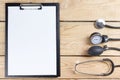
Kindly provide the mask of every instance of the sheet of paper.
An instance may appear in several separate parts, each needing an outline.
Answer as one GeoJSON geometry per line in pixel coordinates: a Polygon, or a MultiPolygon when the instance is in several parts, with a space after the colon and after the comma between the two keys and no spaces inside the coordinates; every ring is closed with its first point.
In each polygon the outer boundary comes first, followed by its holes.
{"type": "Polygon", "coordinates": [[[25,75],[57,75],[57,51],[56,46],[57,48],[56,41],[56,6],[42,6],[42,9],[40,10],[20,10],[20,7],[18,6],[8,6],[8,29],[7,33],[8,37],[8,46],[7,44],[8,50],[7,52],[8,56],[8,76],[25,75]]]}

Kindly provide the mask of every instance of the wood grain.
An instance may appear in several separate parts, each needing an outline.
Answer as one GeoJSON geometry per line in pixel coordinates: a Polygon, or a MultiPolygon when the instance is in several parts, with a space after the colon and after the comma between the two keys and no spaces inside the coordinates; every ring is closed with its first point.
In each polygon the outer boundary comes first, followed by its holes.
{"type": "MultiPolygon", "coordinates": [[[[119,75],[120,77],[119,73],[120,75],[120,70],[119,72],[120,68],[119,67],[114,70],[113,74],[112,74],[109,76],[92,76],[83,74],[79,74],[74,72],[74,67],[75,63],[79,61],[79,62],[91,60],[96,60],[100,59],[107,58],[111,59],[114,63],[114,64],[118,65],[116,64],[120,64],[119,57],[61,57],[61,77],[58,78],[88,78],[86,79],[91,78],[120,78],[119,75]]],[[[1,56],[0,59],[0,78],[5,78],[4,73],[5,75],[5,70],[4,72],[5,68],[5,65],[4,56],[1,56]]],[[[91,68],[89,67],[96,67],[97,65],[92,66],[94,65],[85,66],[87,65],[84,66],[91,68]]],[[[102,67],[98,70],[101,71],[103,67],[102,67]]],[[[96,69],[92,70],[95,71],[96,71],[96,69]]]]}
{"type": "Polygon", "coordinates": [[[4,22],[0,22],[0,55],[5,55],[5,23],[4,22]]]}
{"type": "MultiPolygon", "coordinates": [[[[117,37],[115,38],[120,38],[120,33],[119,29],[117,30],[109,29],[105,28],[101,30],[95,29],[93,24],[95,23],[91,22],[74,22],[76,23],[72,22],[61,22],[60,33],[60,45],[61,55],[88,55],[87,52],[88,49],[90,49],[88,48],[92,46],[89,41],[89,37],[91,33],[95,32],[99,32],[104,35],[108,35],[108,36],[113,38],[117,37]]],[[[0,44],[0,55],[5,55],[5,51],[4,46],[5,46],[5,42],[4,37],[5,39],[5,33],[4,28],[5,30],[5,26],[4,22],[1,22],[0,25],[1,25],[0,28],[0,38],[1,36],[0,42],[1,46],[0,44]]],[[[120,42],[118,41],[114,42],[108,42],[104,44],[100,44],[102,45],[100,46],[107,45],[110,47],[116,47],[120,48],[120,42]]],[[[106,51],[101,55],[120,55],[120,53],[118,51],[114,51],[112,50],[110,51],[106,51]]],[[[116,22],[113,22],[108,24],[115,25],[120,25],[120,23],[116,22]]]]}
{"type": "Polygon", "coordinates": [[[56,2],[60,3],[60,20],[95,20],[99,18],[102,18],[106,20],[120,21],[120,9],[119,11],[120,4],[120,0],[91,0],[93,1],[89,0],[0,0],[0,12],[1,12],[0,16],[0,20],[5,20],[5,3],[11,2],[16,3],[27,3],[31,2],[35,3],[48,2],[56,2]]]}
{"type": "MultiPolygon", "coordinates": [[[[5,22],[0,22],[0,80],[120,80],[120,68],[116,68],[113,74],[112,75],[103,77],[104,76],[91,76],[82,74],[74,73],[74,67],[75,63],[79,61],[80,62],[90,60],[99,59],[108,58],[112,59],[115,64],[120,64],[119,57],[120,59],[120,53],[117,51],[105,51],[102,55],[102,57],[83,57],[83,55],[88,55],[87,52],[88,48],[92,46],[89,41],[88,39],[91,33],[96,32],[100,32],[101,34],[105,34],[112,38],[120,38],[120,31],[118,30],[109,29],[105,28],[101,30],[98,30],[94,28],[94,22],[90,22],[91,21],[95,21],[97,19],[102,18],[108,21],[119,21],[119,22],[107,22],[108,24],[113,25],[120,26],[120,12],[119,7],[120,9],[120,0],[0,0],[0,21],[5,21],[5,3],[27,3],[31,2],[36,3],[42,3],[56,2],[60,3],[60,21],[61,19],[60,28],[60,39],[61,59],[61,77],[57,78],[7,78],[4,76],[5,72],[5,58],[4,60],[5,54],[5,22]],[[80,22],[69,22],[70,21],[82,21],[80,22]],[[109,55],[114,57],[103,57],[105,56],[109,56],[109,55]],[[67,55],[67,57],[63,57],[66,55],[67,55]],[[68,22],[64,22],[64,21],[68,21],[68,22]],[[90,21],[88,22],[84,22],[86,21],[90,21]]],[[[119,47],[120,49],[120,43],[119,41],[117,42],[108,42],[104,44],[100,44],[100,46],[107,45],[111,47],[119,47]]],[[[97,62],[96,65],[90,65],[87,67],[90,67],[97,66],[97,62]]],[[[98,69],[101,71],[102,69],[103,68],[98,69]]],[[[95,69],[92,71],[96,71],[95,69]]]]}
{"type": "MultiPolygon", "coordinates": [[[[107,35],[112,38],[120,38],[120,32],[118,28],[118,30],[110,29],[106,28],[102,29],[99,30],[94,28],[94,22],[65,22],[61,23],[60,31],[61,33],[60,32],[61,40],[61,55],[87,55],[87,49],[88,51],[89,47],[94,46],[90,44],[89,37],[93,32],[98,32],[102,34],[103,35],[107,35]]],[[[102,46],[104,45],[108,45],[110,47],[116,47],[120,48],[120,42],[118,41],[110,42],[110,41],[108,42],[100,45],[102,46]]],[[[120,53],[118,51],[114,51],[110,50],[112,51],[106,51],[101,55],[120,55],[120,53]]],[[[107,24],[116,25],[118,25],[116,26],[120,25],[120,23],[112,22],[107,24]]]]}

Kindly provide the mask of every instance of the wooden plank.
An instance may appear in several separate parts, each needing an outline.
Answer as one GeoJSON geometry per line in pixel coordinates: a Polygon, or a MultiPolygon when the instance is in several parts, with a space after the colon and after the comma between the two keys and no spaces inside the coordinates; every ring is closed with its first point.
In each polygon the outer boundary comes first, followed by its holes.
{"type": "MultiPolygon", "coordinates": [[[[78,61],[82,62],[83,61],[93,60],[102,59],[106,57],[61,57],[61,78],[120,78],[120,74],[119,76],[120,72],[119,70],[120,68],[116,68],[114,72],[112,72],[114,73],[109,76],[103,76],[105,77],[101,76],[94,76],[82,74],[76,73],[74,71],[74,67],[76,62],[78,61]]],[[[108,58],[112,59],[115,64],[120,64],[119,59],[119,57],[110,57],[108,58]]],[[[87,70],[90,70],[88,69],[90,68],[99,65],[96,63],[93,65],[87,65],[89,66],[84,65],[86,66],[82,68],[84,69],[85,67],[88,68],[87,70]]],[[[99,71],[103,70],[103,66],[102,68],[99,68],[99,71]]],[[[97,70],[95,69],[93,69],[92,72],[97,70]]],[[[99,66],[101,66],[100,64],[99,66]]]]}
{"type": "MultiPolygon", "coordinates": [[[[61,72],[61,77],[58,78],[88,78],[86,79],[91,78],[89,79],[96,78],[117,78],[115,79],[119,78],[120,80],[120,73],[119,69],[120,69],[119,67],[115,69],[113,73],[111,75],[107,76],[92,76],[83,74],[79,74],[74,72],[74,66],[77,61],[81,61],[79,62],[90,60],[96,60],[106,58],[110,58],[114,63],[115,64],[117,65],[120,64],[119,58],[120,58],[120,57],[65,57],[61,57],[61,70],[60,68],[61,72]]],[[[0,59],[0,78],[5,78],[4,73],[5,75],[5,70],[4,72],[5,68],[5,65],[4,56],[1,56],[0,59]]],[[[89,65],[84,67],[89,68],[87,67],[91,68],[89,67],[95,67],[99,64],[95,63],[94,65],[89,65]]],[[[100,69],[99,67],[99,71],[103,70],[103,67],[101,67],[100,69]]],[[[93,71],[96,71],[96,69],[93,69],[93,71]]],[[[100,66],[104,65],[102,64],[100,65],[98,66],[100,66]]]]}
{"type": "Polygon", "coordinates": [[[5,23],[4,22],[0,22],[0,55],[4,55],[5,53],[5,23]]]}
{"type": "MultiPolygon", "coordinates": [[[[60,47],[61,51],[61,55],[88,55],[87,52],[88,49],[90,49],[88,48],[92,46],[89,41],[89,37],[91,33],[96,32],[100,32],[102,34],[109,35],[107,36],[115,38],[120,38],[120,32],[118,28],[118,30],[110,29],[105,28],[100,30],[94,28],[93,22],[74,22],[76,23],[72,22],[61,22],[60,33],[60,40],[61,44],[60,45],[61,49],[60,47]]],[[[4,33],[5,26],[4,22],[1,22],[0,25],[1,25],[0,28],[0,55],[5,55],[5,48],[4,50],[5,42],[4,38],[5,36],[5,31],[4,33]]],[[[120,48],[120,42],[118,41],[114,42],[108,42],[104,44],[100,44],[102,45],[100,46],[107,45],[111,47],[116,47],[120,48]]],[[[118,51],[114,51],[112,50],[110,51],[106,51],[101,55],[120,55],[120,53],[118,51]]],[[[120,23],[116,22],[112,22],[107,24],[116,25],[118,25],[116,26],[120,25],[120,23]]]]}
{"type": "Polygon", "coordinates": [[[35,3],[48,2],[59,2],[60,4],[60,19],[63,20],[95,20],[99,18],[102,18],[107,20],[111,20],[120,21],[120,9],[119,11],[120,5],[119,7],[120,3],[120,0],[92,0],[94,1],[88,0],[0,0],[0,12],[1,12],[0,16],[0,20],[5,20],[5,3],[12,2],[26,3],[31,2],[35,3]]]}
{"type": "MultiPolygon", "coordinates": [[[[106,57],[62,57],[61,60],[61,77],[64,78],[120,78],[119,73],[120,75],[119,68],[115,69],[115,71],[113,72],[114,73],[108,76],[94,76],[82,74],[76,73],[74,71],[74,67],[76,62],[79,62],[91,60],[96,60],[106,58],[106,57]]],[[[108,57],[109,58],[116,64],[120,64],[119,59],[119,57],[108,57]]],[[[101,65],[100,65],[96,63],[93,65],[87,65],[86,63],[85,67],[83,66],[82,65],[83,69],[85,68],[89,68],[86,70],[88,70],[92,67],[98,66],[96,65],[103,66],[101,65]]],[[[91,71],[87,71],[92,73],[96,71],[95,69],[94,69],[91,71]]],[[[104,67],[100,68],[99,69],[100,73],[104,68],[104,67]]]]}
{"type": "Polygon", "coordinates": [[[5,19],[5,0],[0,0],[0,13],[1,11],[0,16],[0,21],[4,21],[5,19]]]}
{"type": "MultiPolygon", "coordinates": [[[[87,49],[88,51],[89,47],[94,46],[90,44],[89,37],[93,32],[99,32],[104,35],[107,35],[112,38],[120,38],[120,32],[118,28],[118,30],[110,29],[106,28],[98,30],[99,29],[95,29],[93,24],[95,23],[89,22],[65,22],[61,23],[61,29],[60,27],[61,34],[60,32],[61,40],[61,55],[87,55],[87,49]]],[[[118,41],[110,42],[109,40],[109,42],[102,44],[101,45],[101,46],[106,45],[110,46],[111,47],[116,47],[120,48],[120,42],[118,41]]],[[[120,55],[120,53],[118,51],[114,51],[110,50],[112,51],[106,51],[101,55],[120,55]]],[[[109,23],[107,24],[116,25],[120,25],[119,23],[113,22],[115,23],[111,22],[113,23],[109,23]]]]}
{"type": "Polygon", "coordinates": [[[4,56],[1,57],[0,55],[0,78],[4,78],[5,70],[5,63],[4,56]]]}

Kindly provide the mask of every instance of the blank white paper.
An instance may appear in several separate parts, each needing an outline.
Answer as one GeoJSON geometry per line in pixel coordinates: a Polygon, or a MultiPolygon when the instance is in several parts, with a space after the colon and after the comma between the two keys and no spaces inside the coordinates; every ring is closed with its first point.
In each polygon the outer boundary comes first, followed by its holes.
{"type": "Polygon", "coordinates": [[[56,6],[42,6],[42,10],[20,10],[19,6],[9,6],[8,9],[8,75],[56,75],[57,73],[56,69],[57,67],[57,59],[56,42],[56,6]]]}

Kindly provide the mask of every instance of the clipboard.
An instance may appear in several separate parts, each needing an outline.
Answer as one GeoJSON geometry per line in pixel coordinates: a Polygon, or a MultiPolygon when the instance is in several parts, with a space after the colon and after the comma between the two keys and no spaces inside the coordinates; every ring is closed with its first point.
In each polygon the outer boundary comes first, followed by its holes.
{"type": "Polygon", "coordinates": [[[60,48],[59,29],[59,3],[32,3],[28,4],[24,3],[6,3],[6,17],[5,40],[5,73],[6,77],[56,77],[60,76],[60,48]]]}

